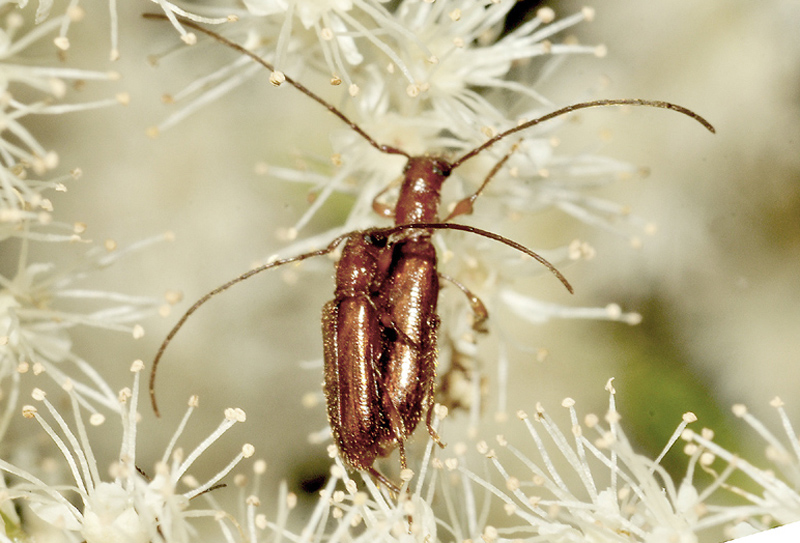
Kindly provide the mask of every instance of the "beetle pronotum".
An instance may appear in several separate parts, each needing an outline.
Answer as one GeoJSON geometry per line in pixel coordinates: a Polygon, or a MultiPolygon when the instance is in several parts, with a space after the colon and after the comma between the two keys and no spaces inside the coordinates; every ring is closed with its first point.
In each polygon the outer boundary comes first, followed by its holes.
{"type": "MultiPolygon", "coordinates": [[[[154,360],[150,380],[150,392],[154,411],[158,414],[154,385],[158,364],[168,344],[189,316],[213,296],[262,271],[329,253],[346,240],[341,259],[337,265],[335,298],[324,306],[322,322],[325,366],[325,391],[329,423],[343,462],[350,468],[367,471],[392,489],[397,487],[373,467],[376,457],[388,455],[395,447],[400,449],[401,467],[407,467],[404,445],[425,412],[429,433],[438,441],[430,422],[435,379],[438,282],[436,253],[431,241],[432,230],[441,229],[462,230],[502,242],[533,257],[553,272],[572,293],[570,284],[550,263],[528,249],[499,235],[467,226],[439,222],[438,215],[442,185],[453,170],[506,137],[554,118],[581,109],[620,105],[642,106],[669,109],[691,117],[713,133],[713,126],[691,110],[669,102],[632,99],[598,100],[567,106],[502,132],[451,162],[440,156],[413,156],[401,149],[380,144],[336,108],[287,75],[282,79],[326,108],[380,152],[404,156],[407,160],[403,181],[394,210],[376,202],[372,205],[379,214],[394,217],[395,226],[348,233],[338,237],[324,249],[277,261],[252,270],[213,290],[196,302],[181,318],[162,343],[154,360]]],[[[274,72],[273,66],[245,48],[190,21],[182,21],[185,25],[210,36],[274,72]]],[[[459,202],[446,221],[471,211],[472,203],[508,158],[510,152],[490,172],[477,192],[459,202]]],[[[160,15],[145,15],[151,18],[165,18],[160,15]]]]}

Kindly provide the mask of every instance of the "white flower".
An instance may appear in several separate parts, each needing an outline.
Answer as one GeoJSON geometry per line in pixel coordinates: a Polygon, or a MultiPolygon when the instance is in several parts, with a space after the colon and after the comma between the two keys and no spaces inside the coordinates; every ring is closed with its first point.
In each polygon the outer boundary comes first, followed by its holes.
{"type": "MultiPolygon", "coordinates": [[[[554,13],[541,9],[537,18],[498,40],[492,40],[513,2],[490,3],[486,6],[472,2],[438,2],[432,5],[412,1],[401,4],[395,12],[396,23],[408,26],[439,53],[435,61],[418,53],[414,44],[401,43],[398,48],[415,74],[413,97],[374,61],[363,70],[366,91],[357,102],[356,122],[379,143],[395,146],[415,155],[449,149],[462,153],[480,144],[493,129],[513,126],[505,93],[551,107],[549,101],[526,86],[508,78],[513,62],[545,54],[597,53],[597,47],[550,43],[548,38],[592,16],[589,9],[553,23],[554,13]],[[504,91],[481,95],[475,88],[504,91]]],[[[506,206],[499,213],[516,212],[523,208],[530,212],[557,205],[572,213],[589,222],[593,212],[605,203],[581,196],[579,189],[617,179],[632,168],[621,163],[584,156],[577,160],[553,156],[554,139],[535,138],[535,134],[524,134],[525,142],[511,160],[512,172],[535,172],[534,183],[497,183],[493,185],[533,186],[500,195],[506,206]],[[589,180],[575,182],[575,175],[589,180]]],[[[403,159],[380,154],[347,127],[333,134],[336,170],[329,175],[318,165],[298,170],[263,166],[259,170],[279,179],[307,184],[314,195],[313,204],[289,231],[290,240],[302,230],[333,192],[344,192],[358,196],[344,228],[359,228],[376,223],[371,200],[399,175],[403,159]]],[[[239,84],[261,68],[242,56],[232,63],[190,85],[172,98],[190,102],[159,125],[155,131],[162,131],[239,84]]],[[[458,177],[471,176],[471,184],[477,187],[504,149],[474,159],[447,184],[453,188],[464,182],[458,177]]],[[[257,51],[265,50],[257,37],[251,35],[244,47],[257,51]]],[[[603,213],[613,214],[606,204],[603,213]]],[[[621,205],[615,215],[623,213],[621,205]]]]}
{"type": "MultiPolygon", "coordinates": [[[[112,80],[119,78],[117,73],[32,65],[28,64],[23,54],[27,48],[69,21],[69,16],[56,17],[19,36],[24,21],[20,14],[11,11],[4,19],[4,28],[0,28],[0,148],[0,241],[9,237],[25,235],[30,238],[50,241],[68,239],[63,235],[37,229],[51,223],[52,203],[42,194],[47,188],[65,192],[67,176],[45,181],[30,177],[43,175],[58,165],[58,154],[44,148],[22,122],[23,118],[32,115],[51,115],[83,111],[127,102],[127,95],[123,93],[114,98],[91,102],[71,104],[53,103],[64,98],[67,88],[67,81],[112,80]],[[28,95],[32,94],[19,92],[22,86],[44,97],[28,103],[20,101],[15,94],[28,95]]],[[[63,230],[65,225],[52,225],[63,230]]],[[[48,3],[42,1],[40,8],[48,3]]],[[[77,170],[71,176],[80,174],[77,170]]]]}
{"type": "MultiPolygon", "coordinates": [[[[497,41],[485,37],[494,33],[513,3],[504,2],[483,6],[475,3],[439,2],[432,4],[408,2],[397,9],[398,20],[415,28],[422,39],[441,54],[434,63],[401,47],[416,75],[414,84],[408,88],[376,65],[365,71],[364,91],[356,102],[355,120],[376,142],[399,148],[413,155],[440,152],[447,148],[451,154],[462,154],[484,142],[488,134],[512,127],[517,120],[508,109],[509,96],[524,103],[532,99],[552,110],[551,103],[527,86],[508,78],[513,61],[545,54],[587,53],[597,48],[574,45],[555,47],[544,39],[586,18],[586,11],[535,31],[543,22],[537,19],[497,41]],[[456,21],[446,13],[449,8],[462,13],[456,21]],[[505,91],[485,94],[477,92],[477,88],[505,91]],[[458,47],[451,42],[457,37],[464,39],[458,47]]],[[[375,223],[371,200],[399,175],[404,159],[379,153],[349,128],[343,127],[333,135],[336,170],[328,176],[309,163],[309,168],[295,170],[262,166],[260,171],[283,180],[308,184],[314,197],[312,205],[290,230],[294,235],[303,228],[333,192],[346,192],[358,196],[347,222],[349,226],[375,223]]],[[[621,163],[582,157],[577,165],[574,159],[554,156],[555,139],[536,137],[534,130],[521,135],[525,141],[511,158],[509,170],[502,171],[497,177],[508,176],[507,171],[521,172],[516,176],[535,174],[538,181],[551,165],[556,179],[543,183],[512,183],[516,185],[534,185],[536,189],[521,189],[529,194],[500,194],[508,211],[538,211],[556,204],[560,200],[576,198],[576,190],[564,190],[564,184],[579,185],[570,174],[590,177],[594,184],[616,179],[632,168],[621,163]],[[563,194],[559,197],[552,193],[559,188],[563,194]]],[[[454,173],[447,187],[460,187],[462,197],[469,193],[462,183],[478,187],[486,174],[514,141],[509,141],[506,145],[482,154],[454,173]]],[[[498,179],[488,191],[497,195],[494,185],[508,186],[498,179]]],[[[525,116],[530,119],[534,110],[526,107],[525,116]]],[[[592,207],[582,202],[572,207],[592,207]]]]}
{"type": "Polygon", "coordinates": [[[52,221],[53,205],[49,198],[45,197],[46,191],[53,190],[59,192],[66,192],[66,181],[77,178],[81,172],[75,169],[71,175],[44,181],[28,178],[27,167],[21,166],[10,169],[0,165],[0,183],[5,189],[0,197],[0,242],[8,238],[17,237],[39,241],[68,241],[74,239],[73,225],[52,221]]]}
{"type": "Polygon", "coordinates": [[[86,538],[87,543],[92,542],[116,542],[143,543],[150,540],[145,526],[132,504],[128,494],[120,485],[106,482],[102,482],[97,486],[87,502],[83,515],[83,521],[80,530],[82,536],[86,538]]]}
{"type": "MultiPolygon", "coordinates": [[[[195,22],[215,25],[238,20],[238,16],[233,11],[227,11],[225,16],[217,17],[207,17],[192,11],[188,11],[173,3],[166,0],[150,0],[161,8],[165,16],[179,33],[183,42],[189,45],[196,43],[196,35],[186,30],[176,15],[195,22]]],[[[220,12],[226,8],[204,7],[205,11],[211,11],[220,12]]],[[[112,60],[114,58],[112,53],[112,60]]]]}
{"type": "MultiPolygon", "coordinates": [[[[207,482],[199,484],[185,474],[195,461],[234,424],[245,420],[244,412],[239,409],[226,410],[225,417],[216,430],[185,457],[181,449],[174,448],[198,403],[196,396],[190,400],[187,412],[155,469],[155,475],[151,480],[140,473],[136,463],[138,424],[137,401],[140,385],[141,361],[135,361],[131,369],[134,373],[133,389],[120,390],[118,411],[122,425],[122,436],[118,461],[111,468],[112,481],[103,480],[88,437],[78,398],[71,386],[64,387],[70,398],[76,426],[71,428],[42,391],[37,388],[33,394],[35,400],[43,404],[57,425],[53,427],[32,405],[22,409],[25,418],[35,418],[60,450],[66,461],[74,483],[69,486],[50,486],[33,474],[0,459],[0,469],[23,481],[7,487],[0,496],[0,508],[15,499],[19,505],[27,505],[41,520],[66,533],[79,533],[87,543],[189,542],[197,535],[197,529],[192,526],[195,518],[212,518],[225,530],[225,515],[216,510],[192,508],[194,498],[213,487],[243,459],[253,455],[253,446],[244,445],[240,453],[207,482]],[[189,490],[179,490],[182,481],[191,485],[189,490]],[[71,500],[77,496],[81,506],[75,506],[71,500]]],[[[104,417],[96,412],[88,420],[96,427],[104,422],[104,417]]]]}
{"type": "Polygon", "coordinates": [[[686,449],[694,464],[713,477],[713,484],[702,493],[705,495],[717,489],[723,489],[734,494],[747,504],[712,508],[713,516],[738,524],[727,533],[731,537],[740,537],[768,529],[777,524],[783,525],[800,520],[800,444],[796,432],[783,407],[783,401],[776,397],[770,403],[778,412],[785,434],[783,438],[776,436],[761,422],[748,412],[746,406],[739,404],[733,406],[733,413],[748,424],[766,444],[765,455],[770,464],[769,468],[760,468],[731,451],[725,449],[713,441],[714,431],[705,428],[699,433],[687,430],[682,437],[688,442],[686,449]],[[736,472],[743,474],[760,492],[755,492],[731,483],[730,478],[736,472]],[[717,466],[721,463],[728,464],[721,469],[717,466]]]}
{"type": "MultiPolygon", "coordinates": [[[[326,65],[331,75],[331,84],[339,86],[343,81],[352,95],[358,94],[358,86],[347,66],[363,64],[365,59],[386,58],[406,80],[407,85],[414,82],[409,68],[394,50],[398,43],[413,44],[426,56],[431,56],[424,44],[390,12],[386,10],[382,2],[374,0],[333,0],[328,2],[312,0],[247,0],[247,12],[233,12],[226,18],[208,18],[183,10],[164,0],[152,0],[160,5],[171,22],[179,31],[184,42],[192,45],[196,40],[195,34],[187,31],[175,14],[196,22],[219,23],[229,20],[242,20],[230,28],[223,26],[218,29],[234,41],[271,61],[277,71],[273,73],[275,83],[279,84],[282,70],[290,69],[299,72],[301,66],[316,66],[318,61],[326,65]],[[362,54],[354,35],[372,46],[362,54]],[[306,31],[299,34],[292,26],[297,17],[306,31]],[[262,44],[276,42],[275,47],[266,47],[262,44]]],[[[240,57],[230,65],[206,75],[173,96],[174,101],[189,99],[184,107],[153,129],[153,133],[166,130],[197,109],[225,94],[263,69],[240,57]]]]}
{"type": "MultiPolygon", "coordinates": [[[[151,0],[163,10],[180,34],[183,40],[188,43],[194,43],[195,37],[184,29],[175,17],[176,14],[199,22],[214,24],[230,21],[230,17],[222,17],[210,18],[201,16],[185,10],[166,0],[151,0]]],[[[85,17],[85,12],[79,4],[79,0],[73,0],[67,8],[65,14],[57,19],[57,24],[50,26],[56,26],[60,29],[58,35],[53,41],[60,50],[65,51],[70,48],[70,42],[67,36],[72,23],[79,22],[85,17]]],[[[118,60],[120,55],[119,46],[119,18],[116,0],[109,0],[108,5],[110,16],[110,51],[109,58],[113,61],[118,60]]],[[[44,22],[49,16],[54,4],[53,0],[39,0],[34,21],[37,25],[44,22]]],[[[28,0],[11,0],[24,8],[28,0]]]]}
{"type": "Polygon", "coordinates": [[[171,236],[167,235],[147,239],[121,250],[112,242],[107,242],[105,249],[96,247],[88,251],[83,259],[71,268],[57,269],[50,263],[28,263],[27,258],[28,239],[23,239],[15,278],[7,278],[0,275],[0,379],[11,380],[11,393],[7,396],[0,425],[0,437],[4,434],[15,408],[20,375],[31,370],[36,374],[45,372],[60,385],[69,382],[84,405],[87,399],[115,410],[117,405],[116,396],[108,387],[92,365],[73,353],[69,329],[81,325],[125,332],[139,338],[143,335],[143,328],[137,322],[154,313],[160,304],[159,299],[82,288],[78,286],[88,276],[112,264],[120,258],[171,236]],[[72,299],[84,304],[85,312],[60,309],[72,299]],[[102,308],[92,311],[90,307],[98,302],[104,304],[102,308]],[[73,363],[76,369],[67,369],[66,363],[73,363]],[[83,383],[80,373],[89,381],[83,383]]]}
{"type": "MultiPolygon", "coordinates": [[[[504,2],[483,6],[475,3],[441,2],[432,5],[409,2],[398,7],[396,18],[414,28],[418,35],[441,54],[435,63],[400,47],[415,75],[415,90],[406,88],[376,66],[365,72],[365,91],[357,102],[356,122],[376,141],[416,155],[449,149],[451,154],[462,154],[484,142],[487,136],[514,125],[517,120],[508,109],[509,96],[539,102],[539,109],[525,108],[523,119],[542,113],[541,103],[552,109],[551,102],[524,85],[509,79],[508,73],[514,61],[539,55],[596,52],[597,48],[568,44],[559,47],[547,41],[552,35],[591,16],[587,10],[553,23],[553,14],[544,9],[538,18],[496,41],[490,39],[512,4],[504,2]],[[502,92],[477,93],[476,88],[502,92]],[[463,38],[458,47],[451,42],[463,38]]],[[[535,129],[521,134],[523,142],[486,191],[491,197],[480,200],[491,216],[509,217],[557,207],[583,221],[618,230],[615,224],[631,216],[625,207],[585,195],[584,191],[616,180],[633,172],[632,166],[598,157],[558,157],[553,151],[558,139],[538,136],[535,129]],[[504,182],[510,173],[513,180],[504,182]]],[[[335,171],[311,162],[297,169],[261,166],[258,171],[286,181],[308,184],[314,203],[288,231],[290,240],[299,233],[334,192],[344,192],[357,197],[344,227],[353,229],[375,224],[372,202],[398,176],[404,159],[379,153],[350,128],[344,127],[333,134],[335,171]]],[[[508,142],[480,155],[456,171],[447,184],[456,197],[464,197],[482,183],[487,173],[513,142],[508,142]]],[[[391,206],[392,191],[380,198],[391,206]]],[[[549,133],[558,123],[553,123],[541,129],[549,133]]]]}
{"type": "MultiPolygon", "coordinates": [[[[322,56],[333,73],[341,73],[351,96],[359,95],[360,122],[386,126],[380,116],[388,110],[404,118],[423,117],[426,110],[440,110],[444,124],[436,127],[459,133],[462,128],[474,129],[476,117],[484,123],[503,123],[507,112],[497,110],[479,90],[502,90],[550,105],[549,101],[525,84],[507,79],[513,63],[539,56],[581,53],[602,54],[603,48],[573,44],[554,44],[546,39],[592,16],[589,8],[554,23],[552,10],[542,9],[538,18],[497,39],[503,20],[515,2],[509,0],[481,3],[459,0],[432,3],[405,0],[390,14],[379,2],[312,2],[304,0],[252,0],[247,6],[257,15],[287,14],[280,28],[247,18],[231,29],[219,28],[232,39],[268,59],[280,70],[284,70],[291,33],[292,14],[298,15],[306,26],[313,25],[322,39],[322,56]],[[357,35],[370,41],[375,47],[356,50],[351,33],[318,27],[320,18],[325,19],[329,13],[336,26],[357,25],[355,16],[342,23],[338,17],[351,10],[374,19],[378,27],[374,32],[359,24],[357,35]],[[337,44],[350,64],[364,64],[358,82],[350,76],[337,51],[330,52],[331,44],[337,44]],[[275,52],[261,44],[276,39],[275,52]],[[383,55],[389,55],[388,69],[383,55]]],[[[178,100],[199,93],[185,108],[158,126],[163,131],[185,115],[234,88],[258,71],[242,58],[232,64],[202,78],[174,96],[178,100]]],[[[315,67],[316,48],[302,43],[290,48],[304,55],[291,64],[315,67]]],[[[508,96],[496,95],[494,99],[507,102],[508,96]]],[[[342,78],[334,75],[333,84],[340,84],[342,78]]]]}
{"type": "MultiPolygon", "coordinates": [[[[257,495],[265,463],[255,462],[255,480],[237,479],[245,496],[240,524],[246,526],[251,541],[261,541],[272,531],[276,536],[301,541],[492,541],[529,539],[550,543],[620,542],[663,543],[697,543],[709,532],[748,518],[762,529],[765,516],[777,511],[775,518],[782,523],[797,519],[798,512],[788,516],[780,513],[798,504],[796,491],[765,480],[766,501],[749,506],[717,505],[713,503],[733,469],[741,468],[749,475],[751,466],[726,452],[723,458],[731,464],[708,489],[695,486],[694,471],[699,466],[709,472],[708,446],[719,448],[685,428],[697,418],[687,412],[656,460],[637,454],[625,436],[611,379],[607,385],[610,401],[604,422],[591,413],[580,423],[574,400],[567,398],[561,404],[568,410],[569,423],[562,429],[539,404],[533,417],[520,410],[517,415],[531,439],[527,443],[519,435],[513,441],[497,435],[495,447],[482,440],[475,445],[478,457],[463,443],[452,443],[441,454],[430,439],[418,474],[403,473],[403,490],[396,500],[378,488],[368,476],[358,485],[338,463],[333,468],[319,500],[298,533],[289,528],[296,499],[282,484],[278,498],[278,511],[273,518],[260,511],[263,499],[257,495]],[[703,445],[686,451],[690,457],[686,475],[676,484],[659,462],[681,437],[703,445]]],[[[759,471],[755,480],[770,479],[768,472],[759,471]]],[[[756,498],[735,487],[734,491],[750,499],[756,498]]],[[[437,407],[437,418],[447,414],[437,407]]],[[[740,524],[737,535],[745,533],[740,524]]],[[[796,455],[791,464],[798,466],[796,455]]]]}
{"type": "MultiPolygon", "coordinates": [[[[79,7],[77,1],[73,1],[67,9],[65,16],[59,17],[58,24],[49,26],[57,26],[61,28],[58,36],[53,42],[62,50],[67,50],[69,47],[69,41],[66,35],[71,23],[79,21],[83,18],[84,14],[83,10],[79,7]]],[[[53,0],[39,0],[34,19],[34,23],[38,25],[45,21],[49,16],[54,4],[53,0]]],[[[5,3],[16,3],[19,8],[25,8],[29,0],[11,0],[5,3]]],[[[112,10],[115,17],[116,12],[112,10]]]]}
{"type": "Polygon", "coordinates": [[[403,93],[421,99],[401,109],[392,103],[392,110],[408,114],[409,107],[437,111],[452,124],[450,130],[463,138],[461,128],[476,129],[475,120],[480,120],[483,124],[506,123],[510,112],[508,103],[526,98],[551,108],[554,103],[535,90],[533,85],[512,79],[510,72],[516,63],[526,63],[538,57],[559,58],[567,54],[603,54],[604,48],[573,43],[554,43],[550,40],[572,26],[593,17],[593,11],[587,8],[573,15],[556,20],[554,12],[549,7],[538,10],[535,17],[504,35],[500,34],[505,20],[515,1],[477,2],[469,0],[431,3],[405,2],[399,6],[396,16],[399,22],[413,31],[432,53],[425,57],[407,43],[398,43],[401,57],[411,70],[413,78],[411,85],[403,85],[401,81],[392,80],[391,72],[381,76],[390,83],[380,91],[390,95],[403,93]]]}
{"type": "MultiPolygon", "coordinates": [[[[452,523],[448,527],[454,538],[514,538],[536,533],[545,541],[571,542],[596,541],[618,541],[623,534],[635,541],[696,541],[699,528],[692,509],[698,505],[692,497],[694,488],[675,489],[666,472],[658,465],[659,459],[652,461],[635,453],[625,437],[615,405],[613,388],[609,381],[610,403],[605,419],[609,426],[604,429],[595,415],[587,415],[584,428],[579,422],[573,400],[567,399],[561,404],[569,410],[571,428],[563,432],[541,406],[537,406],[534,418],[521,411],[517,414],[525,425],[532,440],[529,445],[513,443],[502,436],[497,437],[497,449],[484,442],[479,442],[476,449],[485,457],[485,466],[479,472],[468,457],[466,447],[455,450],[456,456],[438,463],[445,473],[457,470],[461,477],[451,477],[454,485],[440,487],[454,500],[465,505],[482,503],[489,496],[481,496],[481,492],[500,500],[507,516],[506,520],[495,518],[496,525],[483,525],[480,508],[467,516],[466,525],[452,523]],[[587,429],[598,436],[593,442],[584,434],[587,429]],[[537,454],[525,452],[533,447],[537,454]]],[[[693,416],[687,414],[665,449],[669,449],[693,416]]]]}
{"type": "Polygon", "coordinates": [[[118,73],[74,69],[70,68],[28,65],[20,55],[28,48],[68,20],[66,16],[54,18],[22,35],[17,36],[25,21],[18,13],[12,12],[5,17],[5,27],[0,30],[0,95],[3,108],[2,127],[23,141],[23,147],[15,146],[4,140],[0,153],[0,158],[7,168],[19,162],[26,162],[32,166],[35,172],[41,173],[55,166],[57,158],[52,152],[45,150],[27,130],[17,120],[29,114],[59,114],[67,112],[80,111],[124,102],[126,98],[122,96],[113,99],[80,104],[62,105],[51,104],[52,98],[62,99],[67,89],[66,80],[114,80],[119,78],[118,73]],[[45,94],[47,99],[27,104],[16,101],[13,92],[13,85],[24,85],[45,94]]]}
{"type": "MultiPolygon", "coordinates": [[[[368,53],[363,53],[356,41],[367,42],[387,58],[409,82],[413,81],[409,68],[395,52],[398,43],[410,43],[423,54],[430,55],[427,49],[411,29],[399,22],[394,15],[384,7],[384,3],[376,0],[244,0],[248,9],[254,16],[274,16],[278,21],[282,21],[278,35],[275,54],[275,65],[280,71],[287,63],[287,54],[291,50],[308,52],[317,48],[332,76],[332,81],[338,84],[343,81],[352,90],[354,83],[347,65],[360,65],[368,53]],[[293,24],[298,18],[307,32],[298,37],[293,24]]],[[[304,62],[308,65],[310,59],[306,58],[304,62]]]]}
{"type": "MultiPolygon", "coordinates": [[[[399,497],[393,497],[384,489],[378,487],[368,474],[361,474],[362,484],[350,476],[338,459],[330,470],[330,476],[320,493],[320,498],[297,534],[288,527],[298,523],[291,515],[297,503],[297,497],[288,491],[285,483],[281,485],[277,501],[259,497],[260,480],[265,468],[263,460],[254,463],[254,478],[251,482],[241,475],[237,483],[243,489],[244,503],[240,504],[241,516],[239,524],[246,528],[250,541],[261,541],[268,537],[283,537],[297,541],[327,541],[331,543],[343,541],[369,542],[388,541],[437,541],[437,518],[430,504],[435,492],[436,472],[427,467],[434,449],[434,442],[429,439],[420,473],[416,478],[410,469],[401,474],[402,484],[399,497]],[[273,521],[261,510],[262,502],[279,504],[273,521]]],[[[328,450],[336,456],[335,446],[328,450]]]]}

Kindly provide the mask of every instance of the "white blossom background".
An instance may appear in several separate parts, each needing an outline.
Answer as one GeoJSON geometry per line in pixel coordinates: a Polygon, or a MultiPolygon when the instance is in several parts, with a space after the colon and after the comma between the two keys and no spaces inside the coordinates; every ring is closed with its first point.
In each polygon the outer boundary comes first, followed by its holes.
{"type": "MultiPolygon", "coordinates": [[[[604,190],[605,197],[630,204],[633,212],[659,225],[637,250],[621,237],[584,226],[555,212],[543,215],[532,232],[506,233],[537,247],[553,247],[580,236],[597,248],[597,258],[562,269],[577,290],[570,298],[548,277],[533,284],[531,294],[554,302],[586,306],[614,303],[644,316],[642,325],[568,320],[513,331],[549,352],[546,362],[535,362],[529,353],[513,353],[509,407],[530,409],[540,401],[553,412],[566,395],[577,399],[579,410],[602,412],[608,399],[602,385],[615,376],[620,408],[641,448],[657,452],[686,410],[699,413],[699,425],[716,426],[732,449],[748,447],[735,436],[743,428],[730,414],[730,404],[741,401],[767,421],[773,415],[767,401],[781,395],[796,424],[800,419],[798,363],[800,359],[800,157],[800,80],[800,1],[766,1],[596,1],[596,21],[570,29],[582,42],[607,44],[608,57],[570,56],[540,90],[560,105],[597,97],[632,97],[669,100],[697,111],[717,127],[716,137],[682,116],[655,110],[589,111],[559,132],[565,149],[589,150],[651,169],[649,177],[620,182],[604,190]]],[[[292,225],[307,207],[305,190],[254,173],[257,162],[292,166],[298,153],[331,154],[329,136],[341,127],[322,110],[290,87],[272,88],[265,73],[152,140],[145,132],[172,111],[160,100],[234,55],[221,47],[204,47],[199,54],[181,46],[173,30],[165,23],[143,21],[139,14],[155,9],[149,2],[120,2],[120,61],[108,63],[108,13],[87,4],[87,17],[70,32],[69,64],[96,69],[103,66],[123,74],[117,83],[89,83],[79,96],[86,99],[130,92],[131,105],[71,116],[38,119],[43,146],[59,150],[63,171],[79,165],[84,176],[53,200],[58,220],[87,222],[89,240],[115,239],[120,246],[169,230],[176,238],[132,257],[93,277],[91,286],[133,294],[160,295],[171,289],[184,292],[180,311],[199,296],[286,245],[276,232],[292,225]],[[180,47],[153,67],[147,58],[180,47]]],[[[199,393],[205,420],[194,420],[196,436],[206,436],[227,406],[243,407],[249,417],[214,449],[228,459],[248,440],[268,462],[271,480],[311,478],[329,465],[324,446],[308,444],[307,436],[326,427],[324,408],[304,409],[299,399],[308,392],[320,393],[321,369],[299,364],[321,359],[320,308],[332,296],[332,263],[321,258],[286,282],[287,270],[258,277],[219,298],[199,312],[168,350],[158,381],[163,419],[155,419],[144,401],[140,465],[149,466],[160,456],[190,394],[199,393]]],[[[129,363],[139,357],[149,364],[161,340],[177,317],[178,312],[145,322],[146,336],[138,341],[115,333],[75,328],[75,352],[95,363],[114,388],[130,385],[129,363]]],[[[69,262],[85,250],[81,245],[34,245],[35,256],[69,262]]],[[[341,223],[345,200],[323,209],[308,229],[312,234],[341,223]]],[[[463,417],[457,415],[444,427],[445,442],[465,441],[463,417]]],[[[487,375],[494,380],[492,341],[487,338],[483,358],[487,375]]],[[[552,5],[558,15],[570,14],[582,5],[564,1],[552,5]]],[[[486,424],[486,438],[513,431],[510,426],[486,424]]],[[[6,439],[31,439],[20,424],[6,439]]],[[[3,248],[2,267],[7,274],[15,264],[3,248]]],[[[113,460],[119,438],[111,435],[107,455],[113,460]]],[[[54,56],[51,44],[40,44],[38,55],[54,56]]],[[[311,79],[306,85],[328,91],[323,81],[311,79]]],[[[209,454],[196,469],[216,464],[209,454]]]]}

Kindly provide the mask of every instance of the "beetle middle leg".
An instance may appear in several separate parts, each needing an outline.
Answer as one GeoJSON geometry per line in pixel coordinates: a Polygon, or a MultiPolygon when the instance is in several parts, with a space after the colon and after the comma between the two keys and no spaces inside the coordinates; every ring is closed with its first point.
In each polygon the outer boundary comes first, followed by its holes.
{"type": "Polygon", "coordinates": [[[475,201],[483,192],[490,182],[510,158],[519,146],[519,142],[512,146],[508,152],[496,163],[487,175],[478,189],[472,194],[456,202],[450,214],[442,222],[446,223],[450,221],[454,218],[461,215],[469,215],[473,213],[473,205],[475,201]]]}
{"type": "Polygon", "coordinates": [[[445,274],[439,273],[439,277],[447,281],[453,285],[465,295],[473,313],[473,323],[472,327],[474,331],[481,333],[485,333],[489,331],[485,325],[489,317],[488,311],[485,305],[477,295],[476,295],[465,286],[454,278],[445,274]]]}

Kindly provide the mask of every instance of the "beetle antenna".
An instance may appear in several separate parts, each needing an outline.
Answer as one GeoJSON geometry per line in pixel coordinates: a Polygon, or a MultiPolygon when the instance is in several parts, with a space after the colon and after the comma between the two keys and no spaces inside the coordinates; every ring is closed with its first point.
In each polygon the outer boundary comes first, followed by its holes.
{"type": "Polygon", "coordinates": [[[337,237],[325,248],[296,256],[275,261],[255,268],[221,285],[204,295],[189,308],[172,328],[160,346],[153,361],[149,382],[149,389],[152,407],[155,414],[160,417],[155,391],[155,380],[159,363],[168,345],[192,314],[212,298],[233,286],[255,275],[273,268],[287,264],[330,253],[336,249],[340,243],[351,236],[356,232],[350,232],[337,237]]]}
{"type": "Polygon", "coordinates": [[[697,121],[712,133],[716,133],[715,127],[703,117],[685,107],[668,102],[639,99],[603,99],[579,103],[564,107],[540,117],[523,123],[515,127],[500,133],[474,149],[465,154],[452,163],[453,170],[464,162],[485,150],[508,136],[557,117],[582,109],[599,107],[620,106],[624,105],[652,107],[672,110],[685,115],[697,121]]]}
{"type": "MultiPolygon", "coordinates": [[[[285,74],[282,74],[285,81],[324,107],[341,120],[364,139],[372,146],[381,152],[388,154],[397,154],[410,158],[409,154],[402,150],[388,145],[380,144],[341,111],[299,82],[285,74]]],[[[274,66],[253,52],[213,31],[202,26],[193,21],[180,17],[181,24],[205,34],[211,37],[222,44],[250,58],[272,72],[276,72],[274,66]]],[[[145,19],[158,20],[168,20],[165,14],[146,13],[142,15],[145,19]]]]}
{"type": "Polygon", "coordinates": [[[556,276],[571,294],[574,294],[574,290],[570,283],[557,268],[543,257],[521,244],[503,236],[495,233],[477,228],[472,226],[453,223],[411,223],[384,228],[368,230],[364,233],[377,234],[388,236],[395,233],[406,230],[457,230],[471,233],[497,241],[510,247],[531,257],[544,266],[556,276]]]}
{"type": "MultiPolygon", "coordinates": [[[[450,165],[453,169],[508,136],[546,121],[577,110],[598,107],[619,106],[623,105],[653,107],[672,110],[688,116],[700,123],[712,133],[716,133],[715,128],[706,119],[685,107],[670,102],[638,99],[603,99],[570,105],[500,133],[462,156],[450,165]]],[[[399,148],[379,143],[340,110],[306,87],[286,74],[282,74],[282,79],[324,107],[338,118],[380,152],[400,155],[411,159],[411,155],[399,148]]],[[[274,66],[253,52],[215,32],[202,26],[191,20],[179,17],[182,24],[209,36],[224,45],[250,58],[272,72],[276,72],[274,66]]],[[[154,20],[168,20],[165,14],[145,13],[144,18],[154,20]]]]}

